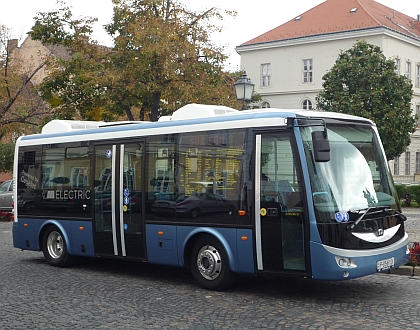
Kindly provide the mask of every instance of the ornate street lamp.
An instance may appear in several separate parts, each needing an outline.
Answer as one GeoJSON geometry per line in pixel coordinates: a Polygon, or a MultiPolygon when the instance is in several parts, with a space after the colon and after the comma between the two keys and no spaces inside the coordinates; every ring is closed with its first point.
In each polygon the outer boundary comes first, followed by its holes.
{"type": "Polygon", "coordinates": [[[236,92],[236,96],[238,100],[243,100],[243,106],[242,110],[246,110],[247,108],[246,102],[247,102],[251,101],[252,95],[254,88],[255,85],[252,83],[251,79],[247,77],[245,70],[244,72],[240,78],[234,83],[234,85],[236,92]]]}

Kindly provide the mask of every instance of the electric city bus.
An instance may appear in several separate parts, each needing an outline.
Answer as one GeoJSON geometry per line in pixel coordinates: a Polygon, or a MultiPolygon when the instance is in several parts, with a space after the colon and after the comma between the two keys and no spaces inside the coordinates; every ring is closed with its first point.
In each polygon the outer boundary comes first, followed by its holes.
{"type": "Polygon", "coordinates": [[[188,267],[196,281],[205,289],[220,290],[228,288],[237,274],[277,274],[323,280],[345,280],[385,271],[406,263],[409,254],[403,216],[376,127],[370,120],[348,115],[318,111],[265,109],[239,111],[221,106],[190,104],[155,122],[99,122],[54,120],[43,127],[42,133],[20,137],[17,142],[14,162],[15,202],[13,232],[14,247],[25,250],[43,251],[46,261],[53,266],[64,267],[71,265],[77,257],[107,257],[143,261],[156,264],[188,267]]]}

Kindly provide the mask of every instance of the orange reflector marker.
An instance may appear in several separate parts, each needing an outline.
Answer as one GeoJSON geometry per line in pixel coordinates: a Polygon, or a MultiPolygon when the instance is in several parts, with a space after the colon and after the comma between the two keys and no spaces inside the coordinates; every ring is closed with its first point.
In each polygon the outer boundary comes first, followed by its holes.
{"type": "Polygon", "coordinates": [[[164,234],[161,230],[160,232],[159,230],[158,235],[163,235],[164,234]]]}
{"type": "Polygon", "coordinates": [[[79,230],[83,231],[85,229],[83,228],[85,227],[81,226],[80,225],[79,230]]]}
{"type": "Polygon", "coordinates": [[[248,239],[248,237],[244,236],[243,236],[240,238],[244,241],[247,241],[248,239]]]}
{"type": "Polygon", "coordinates": [[[240,216],[245,216],[246,215],[246,211],[244,210],[238,210],[239,217],[240,216]]]}
{"type": "Polygon", "coordinates": [[[26,223],[22,226],[27,227],[29,225],[26,223]]]}

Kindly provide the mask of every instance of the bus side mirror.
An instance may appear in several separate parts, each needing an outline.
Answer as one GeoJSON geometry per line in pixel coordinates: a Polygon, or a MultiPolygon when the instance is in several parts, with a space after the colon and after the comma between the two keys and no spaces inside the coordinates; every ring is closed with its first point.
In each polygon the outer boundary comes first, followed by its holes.
{"type": "Polygon", "coordinates": [[[314,157],[316,162],[328,162],[330,159],[330,144],[327,136],[326,131],[313,131],[312,134],[312,141],[313,145],[314,157]]]}

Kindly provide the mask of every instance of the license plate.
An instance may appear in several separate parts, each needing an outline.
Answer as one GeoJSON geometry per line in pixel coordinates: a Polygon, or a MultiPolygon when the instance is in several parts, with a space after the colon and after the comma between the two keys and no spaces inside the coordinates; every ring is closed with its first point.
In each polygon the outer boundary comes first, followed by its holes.
{"type": "Polygon", "coordinates": [[[388,269],[394,267],[394,257],[386,259],[377,261],[377,270],[380,271],[388,269]]]}

